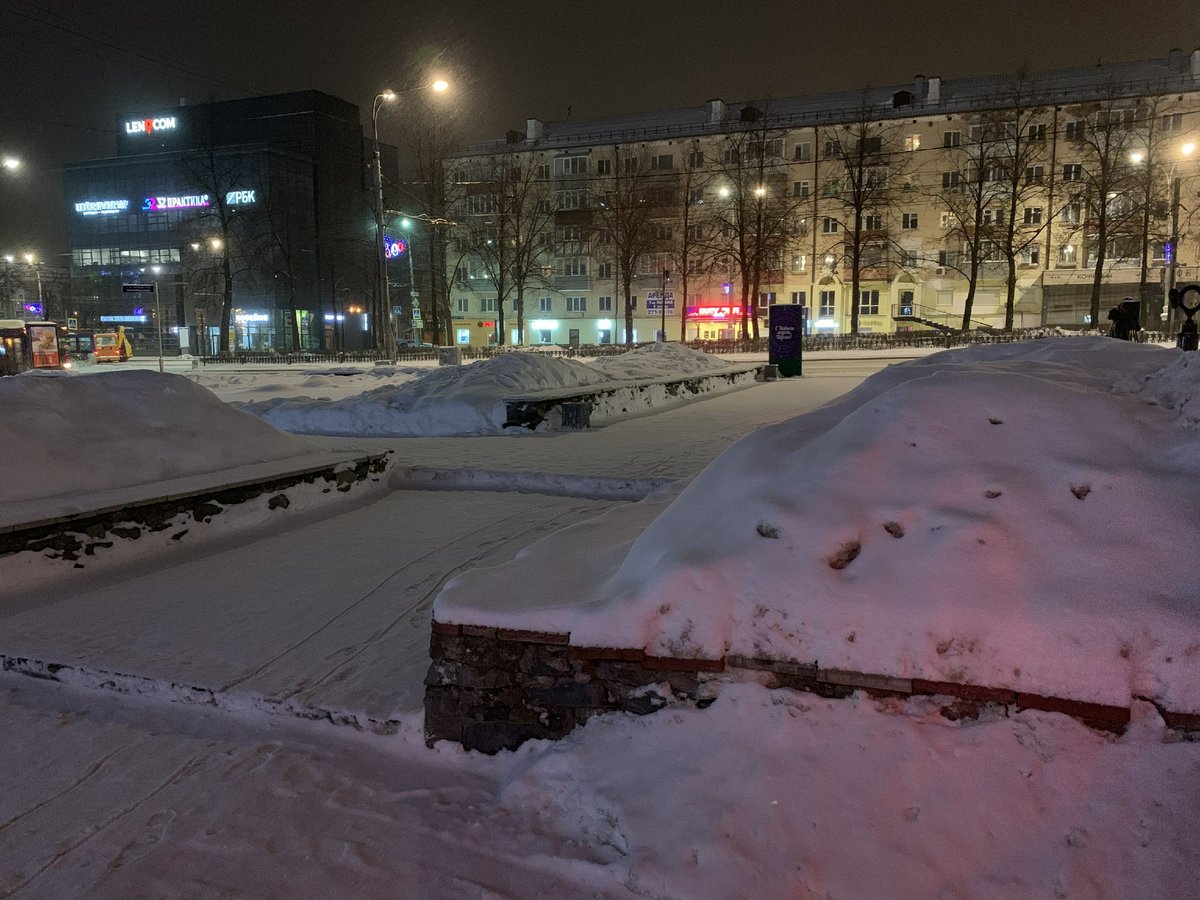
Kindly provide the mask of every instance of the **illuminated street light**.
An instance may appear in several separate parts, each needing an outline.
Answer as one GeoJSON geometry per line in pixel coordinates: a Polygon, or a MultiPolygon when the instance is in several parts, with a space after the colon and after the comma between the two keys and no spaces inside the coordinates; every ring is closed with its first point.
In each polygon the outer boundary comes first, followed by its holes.
{"type": "Polygon", "coordinates": [[[1191,155],[1195,150],[1195,144],[1192,142],[1187,142],[1181,146],[1180,151],[1182,155],[1187,156],[1191,155]]]}
{"type": "Polygon", "coordinates": [[[1145,154],[1139,151],[1131,152],[1130,157],[1131,161],[1135,164],[1141,164],[1145,157],[1145,154]]]}
{"type": "Polygon", "coordinates": [[[450,86],[445,79],[437,79],[428,85],[399,92],[387,88],[375,96],[372,106],[373,152],[376,183],[376,248],[380,286],[378,294],[381,308],[377,310],[374,326],[377,330],[376,347],[379,348],[378,329],[382,329],[383,347],[390,361],[395,362],[397,358],[396,336],[391,307],[384,229],[385,210],[380,149],[378,130],[378,114],[383,102],[395,102],[402,93],[407,94],[427,87],[438,93],[444,93],[450,86]]]}
{"type": "Polygon", "coordinates": [[[765,187],[760,186],[755,189],[754,194],[756,197],[760,199],[766,195],[766,191],[765,187]]]}
{"type": "Polygon", "coordinates": [[[17,158],[13,157],[4,157],[2,164],[4,168],[10,170],[10,171],[18,169],[21,165],[21,161],[17,158]]]}
{"type": "Polygon", "coordinates": [[[223,243],[220,239],[214,238],[210,240],[210,245],[214,251],[222,249],[223,243]]]}
{"type": "Polygon", "coordinates": [[[722,186],[718,191],[719,196],[723,198],[728,198],[730,195],[730,189],[726,186],[722,186]]]}

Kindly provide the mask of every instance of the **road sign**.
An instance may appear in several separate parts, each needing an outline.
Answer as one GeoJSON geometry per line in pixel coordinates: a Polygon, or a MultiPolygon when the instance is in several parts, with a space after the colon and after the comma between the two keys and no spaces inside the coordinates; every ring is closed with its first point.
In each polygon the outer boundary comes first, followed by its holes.
{"type": "Polygon", "coordinates": [[[69,330],[73,331],[78,329],[78,319],[73,317],[68,317],[66,321],[69,330]]]}
{"type": "Polygon", "coordinates": [[[415,306],[412,311],[412,317],[413,321],[421,321],[422,317],[421,310],[415,306]]]}
{"type": "Polygon", "coordinates": [[[397,305],[392,307],[392,315],[402,315],[402,307],[397,305]]]}
{"type": "Polygon", "coordinates": [[[660,298],[665,301],[665,310],[673,312],[675,309],[675,300],[673,291],[650,291],[647,293],[646,306],[646,313],[661,312],[660,298]]]}
{"type": "Polygon", "coordinates": [[[129,293],[155,292],[155,284],[135,284],[127,283],[122,285],[122,292],[129,293]]]}

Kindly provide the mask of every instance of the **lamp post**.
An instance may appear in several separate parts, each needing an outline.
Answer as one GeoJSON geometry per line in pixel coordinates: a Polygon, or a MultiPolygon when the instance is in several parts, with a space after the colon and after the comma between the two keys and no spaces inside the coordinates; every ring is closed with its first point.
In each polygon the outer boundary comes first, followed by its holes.
{"type": "Polygon", "coordinates": [[[662,273],[662,286],[659,299],[661,319],[659,338],[659,342],[666,342],[666,331],[665,327],[666,319],[666,286],[671,276],[671,270],[663,268],[662,273]]]}
{"type": "Polygon", "coordinates": [[[402,95],[427,88],[437,93],[444,93],[450,86],[445,79],[437,79],[431,83],[398,92],[388,88],[375,96],[372,107],[373,146],[376,187],[376,250],[379,268],[380,289],[378,293],[383,305],[382,317],[377,316],[376,328],[383,327],[384,347],[390,361],[396,362],[396,336],[393,328],[384,239],[384,218],[385,214],[382,179],[381,157],[378,133],[378,114],[383,102],[394,102],[402,95]]]}
{"type": "MultiPolygon", "coordinates": [[[[1177,276],[1179,233],[1179,214],[1181,202],[1181,177],[1177,167],[1177,163],[1173,162],[1171,168],[1171,221],[1170,254],[1167,264],[1166,282],[1164,293],[1164,304],[1161,318],[1166,324],[1167,330],[1170,330],[1170,318],[1172,305],[1170,301],[1171,292],[1175,288],[1177,276]]],[[[1179,150],[1181,156],[1186,159],[1193,154],[1196,148],[1194,143],[1189,141],[1181,146],[1179,150]]]]}
{"type": "Polygon", "coordinates": [[[38,303],[42,316],[45,317],[45,310],[43,294],[43,288],[40,270],[38,267],[39,263],[33,253],[26,253],[24,257],[28,265],[33,269],[36,278],[38,303]]]}
{"type": "MultiPolygon", "coordinates": [[[[411,309],[415,311],[419,309],[419,300],[414,277],[413,246],[411,230],[412,224],[410,219],[406,217],[400,221],[400,227],[404,230],[407,237],[405,252],[407,259],[409,282],[409,289],[411,309]]],[[[418,336],[416,324],[416,317],[412,315],[411,320],[412,339],[415,344],[418,340],[418,336]]]]}
{"type": "Polygon", "coordinates": [[[398,96],[395,91],[388,89],[376,95],[372,104],[373,153],[376,187],[376,254],[378,262],[378,274],[379,282],[377,307],[381,305],[382,309],[377,308],[374,326],[376,330],[376,346],[379,350],[379,335],[382,327],[383,349],[388,355],[389,360],[394,362],[396,357],[394,336],[391,327],[390,291],[388,282],[387,261],[384,243],[384,203],[380,147],[378,133],[378,113],[383,102],[395,102],[398,96]]]}

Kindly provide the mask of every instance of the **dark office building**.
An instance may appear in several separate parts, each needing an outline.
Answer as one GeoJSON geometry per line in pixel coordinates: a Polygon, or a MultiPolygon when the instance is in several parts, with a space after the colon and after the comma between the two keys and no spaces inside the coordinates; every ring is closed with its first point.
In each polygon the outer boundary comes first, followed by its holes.
{"type": "MultiPolygon", "coordinates": [[[[75,299],[81,330],[103,330],[123,323],[136,341],[148,342],[155,332],[153,303],[145,295],[122,291],[123,283],[157,281],[163,324],[185,352],[210,352],[218,345],[223,295],[232,284],[230,349],[253,350],[304,348],[358,348],[368,341],[370,301],[377,288],[374,213],[375,195],[372,141],[364,136],[357,105],[317,92],[304,92],[163,109],[117,116],[117,157],[67,165],[64,175],[75,299]]],[[[397,182],[395,147],[381,147],[386,196],[397,182]]]]}

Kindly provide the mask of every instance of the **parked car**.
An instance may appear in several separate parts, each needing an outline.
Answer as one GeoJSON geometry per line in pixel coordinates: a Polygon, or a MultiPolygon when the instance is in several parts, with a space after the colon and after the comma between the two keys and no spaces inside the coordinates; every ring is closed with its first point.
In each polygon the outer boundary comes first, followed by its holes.
{"type": "Polygon", "coordinates": [[[402,350],[432,350],[435,346],[429,342],[404,339],[397,341],[397,349],[402,350]]]}

